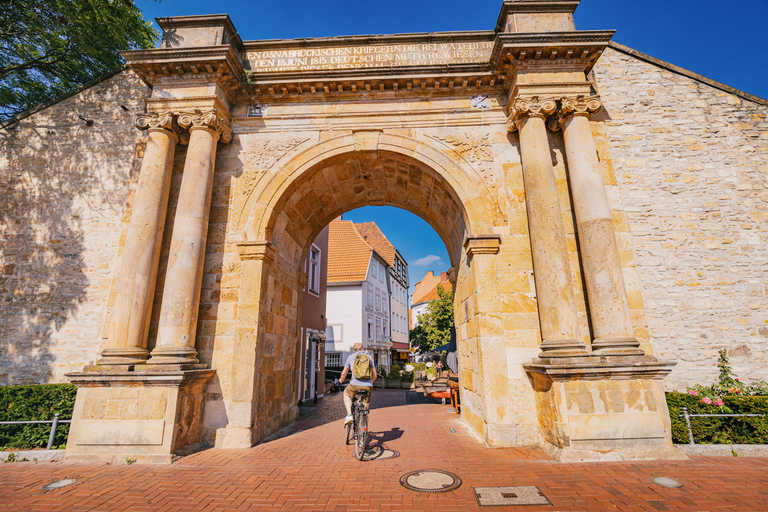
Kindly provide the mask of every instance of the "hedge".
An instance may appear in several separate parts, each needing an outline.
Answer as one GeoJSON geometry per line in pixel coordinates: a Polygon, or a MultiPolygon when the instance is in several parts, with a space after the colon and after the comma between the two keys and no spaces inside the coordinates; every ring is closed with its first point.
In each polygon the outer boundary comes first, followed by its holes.
{"type": "MultiPolygon", "coordinates": [[[[52,420],[55,414],[59,413],[59,419],[71,419],[75,401],[76,387],[70,384],[49,384],[45,385],[8,386],[0,387],[0,421],[33,421],[52,420]]],[[[51,425],[46,423],[39,425],[0,425],[0,449],[20,449],[43,448],[47,446],[51,425]]],[[[54,442],[54,448],[61,448],[65,447],[69,429],[69,424],[59,424],[54,442]]]]}
{"type": "MultiPolygon", "coordinates": [[[[679,392],[671,392],[666,394],[671,420],[673,442],[677,444],[688,444],[689,440],[685,419],[680,417],[683,407],[687,407],[689,414],[768,414],[768,396],[728,396],[722,397],[724,405],[719,407],[702,403],[701,397],[679,392]]],[[[768,416],[761,417],[738,417],[716,418],[697,417],[689,419],[696,444],[768,444],[768,416]]]]}

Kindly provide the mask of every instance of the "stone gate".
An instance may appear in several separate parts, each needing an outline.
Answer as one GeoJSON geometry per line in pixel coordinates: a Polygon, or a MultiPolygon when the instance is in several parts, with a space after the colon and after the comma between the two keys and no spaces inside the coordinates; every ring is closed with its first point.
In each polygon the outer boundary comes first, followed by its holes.
{"type": "Polygon", "coordinates": [[[68,376],[79,388],[67,452],[70,457],[108,460],[125,458],[161,462],[204,445],[247,449],[297,418],[298,354],[303,262],[315,236],[339,214],[369,204],[404,208],[429,222],[445,242],[452,263],[463,419],[489,447],[540,445],[563,460],[679,457],[672,444],[662,380],[674,366],[653,356],[628,227],[620,201],[603,124],[612,115],[602,105],[599,85],[591,72],[612,38],[612,31],[576,31],[572,20],[577,0],[505,0],[494,31],[242,42],[228,16],[197,16],[159,19],[164,38],[158,49],[123,52],[130,69],[152,88],[135,125],[147,134],[140,175],[124,240],[107,342],[96,363],[68,376]],[[210,266],[218,268],[216,307],[200,307],[210,266]]]}

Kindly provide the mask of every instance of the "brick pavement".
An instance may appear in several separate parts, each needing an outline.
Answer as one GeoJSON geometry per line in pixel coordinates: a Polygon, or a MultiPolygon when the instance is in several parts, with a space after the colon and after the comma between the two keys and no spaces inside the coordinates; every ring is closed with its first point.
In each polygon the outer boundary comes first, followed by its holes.
{"type": "Polygon", "coordinates": [[[273,439],[249,450],[209,450],[186,457],[169,466],[50,462],[0,464],[0,511],[225,511],[234,510],[429,511],[480,510],[473,493],[472,486],[537,486],[554,505],[502,508],[506,510],[545,511],[725,511],[768,511],[768,458],[697,457],[687,461],[560,464],[538,449],[488,449],[479,444],[448,406],[425,403],[408,404],[405,391],[376,390],[370,419],[375,443],[401,453],[399,458],[362,462],[352,458],[353,447],[344,445],[342,398],[338,394],[327,396],[313,412],[273,439]],[[450,493],[434,494],[410,492],[399,485],[399,477],[410,470],[439,468],[457,473],[464,480],[460,488],[450,493]],[[663,488],[649,482],[653,476],[669,476],[686,484],[680,489],[663,488]],[[77,478],[77,484],[57,490],[42,491],[42,485],[64,478],[77,478]]]}

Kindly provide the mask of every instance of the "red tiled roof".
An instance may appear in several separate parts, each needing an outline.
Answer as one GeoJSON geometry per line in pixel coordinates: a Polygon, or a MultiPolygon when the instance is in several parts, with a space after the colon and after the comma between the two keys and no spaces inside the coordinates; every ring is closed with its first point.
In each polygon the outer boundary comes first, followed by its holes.
{"type": "Polygon", "coordinates": [[[327,282],[332,283],[365,281],[372,250],[360,234],[352,221],[337,220],[329,223],[328,258],[327,282]]]}
{"type": "Polygon", "coordinates": [[[431,270],[414,286],[414,291],[412,295],[412,304],[416,304],[425,301],[435,300],[439,298],[437,291],[437,285],[441,284],[445,290],[451,290],[452,286],[448,278],[448,272],[442,272],[439,276],[435,276],[431,270]]]}
{"type": "Polygon", "coordinates": [[[396,249],[374,222],[368,222],[364,223],[358,223],[354,225],[365,240],[390,266],[394,266],[396,249]]]}

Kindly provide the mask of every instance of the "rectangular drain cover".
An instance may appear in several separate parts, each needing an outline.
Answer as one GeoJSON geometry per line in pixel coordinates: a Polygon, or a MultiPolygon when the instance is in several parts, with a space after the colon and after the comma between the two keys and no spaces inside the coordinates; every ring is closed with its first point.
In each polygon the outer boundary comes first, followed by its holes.
{"type": "Polygon", "coordinates": [[[553,505],[536,486],[517,486],[515,487],[473,487],[479,506],[499,506],[522,505],[553,505]]]}

